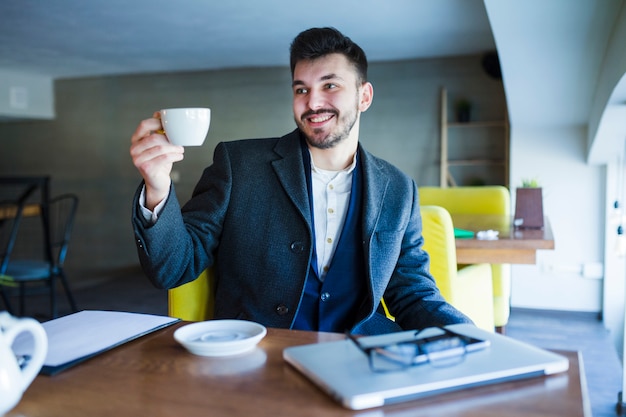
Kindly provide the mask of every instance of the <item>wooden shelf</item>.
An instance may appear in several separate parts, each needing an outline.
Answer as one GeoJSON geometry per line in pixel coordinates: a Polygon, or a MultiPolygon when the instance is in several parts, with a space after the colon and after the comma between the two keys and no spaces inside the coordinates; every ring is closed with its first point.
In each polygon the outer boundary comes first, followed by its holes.
{"type": "Polygon", "coordinates": [[[503,120],[495,120],[460,122],[449,122],[447,90],[443,88],[441,92],[441,130],[440,143],[441,147],[440,170],[440,186],[444,188],[450,186],[462,185],[449,168],[454,168],[457,175],[459,170],[479,169],[483,168],[488,169],[497,167],[501,169],[501,175],[492,174],[492,178],[485,179],[487,183],[508,186],[509,168],[509,126],[507,117],[503,120]],[[451,159],[449,151],[459,145],[458,141],[464,138],[482,141],[484,149],[495,148],[488,146],[487,141],[493,140],[494,133],[481,132],[481,129],[489,130],[494,129],[501,129],[494,135],[502,138],[503,143],[499,144],[498,150],[491,150],[487,153],[475,158],[458,155],[451,159]],[[474,133],[463,136],[462,131],[466,129],[474,133]],[[449,130],[455,130],[452,140],[449,135],[449,130]]]}

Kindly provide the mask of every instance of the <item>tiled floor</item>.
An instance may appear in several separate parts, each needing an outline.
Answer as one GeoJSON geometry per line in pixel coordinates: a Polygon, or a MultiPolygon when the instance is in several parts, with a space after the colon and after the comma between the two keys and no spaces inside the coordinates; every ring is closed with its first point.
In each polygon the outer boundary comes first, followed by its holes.
{"type": "Polygon", "coordinates": [[[622,389],[622,365],[609,333],[599,320],[596,314],[587,313],[542,311],[521,309],[513,309],[507,331],[507,335],[543,348],[550,349],[575,350],[581,351],[593,417],[612,417],[617,415],[616,406],[618,399],[618,394],[622,389]]]}
{"type": "MultiPolygon", "coordinates": [[[[611,417],[616,416],[617,397],[622,388],[622,364],[607,331],[594,314],[513,309],[506,331],[507,335],[543,348],[552,349],[577,350],[582,352],[585,373],[593,417],[611,417]]],[[[118,272],[114,277],[91,281],[73,289],[79,309],[131,311],[167,315],[167,291],[154,289],[137,268],[118,272]]],[[[28,300],[26,314],[47,321],[48,307],[47,297],[38,296],[28,300]]],[[[70,312],[64,297],[61,293],[59,299],[59,311],[62,316],[70,312]]]]}

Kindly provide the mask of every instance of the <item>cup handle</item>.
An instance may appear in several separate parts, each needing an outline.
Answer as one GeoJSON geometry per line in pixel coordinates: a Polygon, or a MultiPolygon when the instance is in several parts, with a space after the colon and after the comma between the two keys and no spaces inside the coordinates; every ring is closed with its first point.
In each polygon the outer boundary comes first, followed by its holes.
{"type": "Polygon", "coordinates": [[[24,318],[20,319],[14,319],[13,325],[8,328],[5,333],[5,337],[10,347],[15,338],[23,332],[28,332],[32,334],[34,341],[34,348],[32,356],[22,370],[22,382],[21,391],[24,392],[32,382],[42,367],[47,354],[48,344],[47,334],[41,324],[37,321],[31,318],[24,318]]]}

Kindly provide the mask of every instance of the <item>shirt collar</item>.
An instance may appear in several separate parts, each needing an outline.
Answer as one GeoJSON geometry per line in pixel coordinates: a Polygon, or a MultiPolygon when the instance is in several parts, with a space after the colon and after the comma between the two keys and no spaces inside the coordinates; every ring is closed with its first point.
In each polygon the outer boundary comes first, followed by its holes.
{"type": "MultiPolygon", "coordinates": [[[[355,151],[351,164],[347,167],[346,168],[339,171],[336,171],[337,173],[342,172],[344,172],[348,174],[353,172],[356,166],[356,159],[357,161],[356,154],[357,154],[355,151]]],[[[318,173],[321,172],[330,172],[327,170],[323,170],[315,166],[315,164],[312,156],[310,152],[310,150],[307,151],[309,151],[309,155],[311,166],[311,170],[318,173]]]]}

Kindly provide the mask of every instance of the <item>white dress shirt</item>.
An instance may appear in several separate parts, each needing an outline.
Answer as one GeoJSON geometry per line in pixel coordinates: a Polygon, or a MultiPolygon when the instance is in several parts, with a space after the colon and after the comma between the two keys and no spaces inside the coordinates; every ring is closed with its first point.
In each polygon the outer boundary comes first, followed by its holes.
{"type": "Polygon", "coordinates": [[[351,192],[353,174],[356,163],[356,155],[350,166],[343,170],[337,171],[323,170],[315,166],[311,157],[311,168],[314,220],[318,272],[318,276],[323,280],[330,265],[346,219],[351,192]]]}

